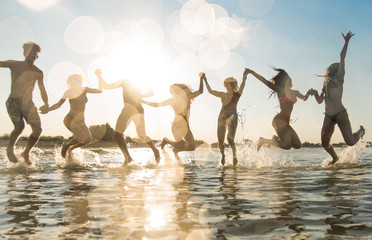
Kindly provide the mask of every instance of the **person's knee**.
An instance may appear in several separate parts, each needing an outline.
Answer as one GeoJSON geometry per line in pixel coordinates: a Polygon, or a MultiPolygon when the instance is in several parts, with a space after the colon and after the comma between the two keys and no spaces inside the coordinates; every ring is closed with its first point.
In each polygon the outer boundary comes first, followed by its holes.
{"type": "Polygon", "coordinates": [[[297,144],[293,144],[292,147],[295,149],[299,149],[303,146],[302,145],[301,143],[295,143],[297,144]]]}
{"type": "Polygon", "coordinates": [[[330,147],[329,141],[322,141],[322,143],[321,143],[323,148],[327,149],[328,148],[330,147]]]}
{"type": "Polygon", "coordinates": [[[287,150],[291,149],[292,146],[289,144],[285,144],[281,146],[282,149],[287,150]]]}
{"type": "Polygon", "coordinates": [[[232,137],[228,137],[227,140],[230,146],[231,146],[235,145],[234,138],[232,137]]]}
{"type": "Polygon", "coordinates": [[[345,139],[345,143],[349,146],[354,146],[356,143],[356,141],[348,139],[345,139]]]}
{"type": "Polygon", "coordinates": [[[39,125],[38,127],[33,127],[32,130],[32,135],[36,137],[39,137],[41,135],[42,129],[39,125]]]}

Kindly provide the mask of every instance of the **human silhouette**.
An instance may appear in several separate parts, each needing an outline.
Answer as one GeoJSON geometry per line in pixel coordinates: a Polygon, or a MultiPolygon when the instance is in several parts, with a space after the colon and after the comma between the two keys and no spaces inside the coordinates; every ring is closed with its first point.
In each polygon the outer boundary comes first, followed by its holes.
{"type": "Polygon", "coordinates": [[[27,164],[31,166],[32,162],[29,158],[30,151],[37,142],[42,132],[41,123],[38,111],[33,101],[33,92],[36,82],[37,82],[44,105],[39,109],[44,109],[48,107],[48,97],[45,88],[43,78],[43,72],[33,64],[38,57],[38,54],[41,50],[40,46],[33,42],[28,42],[23,45],[23,54],[26,60],[22,61],[10,60],[4,61],[0,61],[0,67],[9,68],[11,72],[11,91],[6,103],[7,110],[10,118],[14,126],[14,128],[9,137],[9,141],[7,149],[7,154],[9,161],[17,164],[18,160],[14,153],[14,147],[18,138],[24,129],[25,127],[25,121],[32,127],[32,134],[28,137],[26,146],[22,154],[21,154],[27,164]]]}
{"type": "Polygon", "coordinates": [[[155,102],[141,101],[150,106],[154,107],[171,106],[175,112],[175,116],[174,120],[172,124],[172,131],[175,141],[173,141],[165,137],[163,139],[161,143],[162,150],[168,144],[172,146],[176,158],[179,159],[178,152],[185,151],[192,151],[196,149],[195,140],[190,128],[189,122],[191,102],[198,96],[203,93],[203,81],[204,73],[200,73],[200,79],[199,90],[193,91],[187,84],[176,83],[170,86],[170,92],[172,95],[172,97],[168,99],[161,102],[155,102]]]}
{"type": "Polygon", "coordinates": [[[345,107],[343,106],[342,101],[343,88],[345,72],[345,58],[349,42],[354,33],[349,31],[346,36],[342,33],[344,40],[344,45],[340,54],[340,62],[331,64],[327,69],[324,78],[323,86],[320,96],[317,90],[312,90],[312,94],[320,105],[325,100],[325,115],[321,132],[321,140],[323,148],[332,156],[332,160],[330,164],[336,163],[339,159],[334,149],[330,143],[336,124],[337,124],[347,145],[352,146],[356,144],[365,134],[365,130],[363,126],[360,126],[360,129],[353,134],[348,114],[345,107]]]}
{"type": "Polygon", "coordinates": [[[222,166],[225,164],[224,141],[227,132],[227,140],[232,150],[233,156],[233,163],[235,166],[238,162],[236,151],[236,146],[234,141],[238,123],[237,105],[240,98],[244,89],[247,76],[249,70],[244,70],[242,82],[239,87],[236,79],[232,77],[226,78],[224,81],[224,87],[226,88],[226,92],[222,92],[218,91],[212,89],[209,84],[206,77],[203,78],[205,82],[208,92],[213,95],[221,99],[222,107],[219,114],[218,119],[217,135],[218,139],[219,148],[222,155],[221,162],[222,166]]]}
{"type": "Polygon", "coordinates": [[[268,81],[262,76],[252,70],[247,69],[248,73],[250,73],[267,86],[272,90],[272,94],[276,93],[278,97],[280,109],[281,110],[273,119],[272,124],[277,134],[272,137],[272,139],[267,139],[260,137],[257,146],[257,151],[265,144],[275,146],[287,150],[293,147],[293,148],[297,149],[301,148],[301,142],[297,134],[294,129],[290,125],[290,120],[291,115],[294,105],[297,101],[297,97],[305,101],[307,100],[310,94],[311,90],[310,90],[304,95],[297,90],[292,89],[292,80],[286,72],[282,69],[273,68],[279,73],[271,79],[273,81],[268,81]]]}
{"type": "Polygon", "coordinates": [[[102,87],[99,83],[98,89],[89,88],[83,85],[83,77],[79,74],[73,74],[68,77],[67,82],[67,89],[64,93],[62,97],[58,102],[41,112],[43,114],[57,109],[61,107],[64,102],[68,99],[70,104],[70,110],[64,119],[64,124],[68,130],[73,133],[73,138],[69,141],[67,143],[63,143],[61,151],[61,156],[65,159],[67,151],[71,151],[79,147],[87,145],[92,142],[92,137],[88,127],[85,122],[85,110],[86,104],[88,100],[87,95],[89,93],[102,93],[102,87]]]}
{"type": "Polygon", "coordinates": [[[142,106],[142,98],[152,96],[152,90],[142,95],[141,89],[137,88],[133,83],[127,80],[122,79],[117,81],[113,83],[107,84],[102,77],[102,73],[100,69],[97,69],[95,73],[98,77],[101,84],[105,90],[120,88],[122,88],[123,92],[124,107],[117,120],[115,129],[114,138],[123,154],[125,159],[124,164],[125,165],[129,164],[133,160],[129,153],[123,134],[129,125],[132,121],[135,125],[137,133],[139,138],[149,146],[152,150],[154,154],[156,163],[159,163],[160,157],[159,150],[155,146],[151,138],[146,135],[145,127],[144,114],[144,110],[142,106]]]}

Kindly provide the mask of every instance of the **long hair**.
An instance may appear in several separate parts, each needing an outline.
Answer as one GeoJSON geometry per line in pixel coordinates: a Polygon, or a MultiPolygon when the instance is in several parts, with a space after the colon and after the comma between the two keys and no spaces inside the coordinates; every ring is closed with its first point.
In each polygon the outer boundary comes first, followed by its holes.
{"type": "MultiPolygon", "coordinates": [[[[275,68],[277,67],[272,67],[272,68],[279,73],[272,78],[273,84],[274,84],[280,87],[280,88],[284,88],[286,84],[287,79],[288,81],[288,76],[287,72],[283,69],[275,68]]],[[[276,91],[272,91],[269,97],[271,97],[275,92],[276,91]]]]}

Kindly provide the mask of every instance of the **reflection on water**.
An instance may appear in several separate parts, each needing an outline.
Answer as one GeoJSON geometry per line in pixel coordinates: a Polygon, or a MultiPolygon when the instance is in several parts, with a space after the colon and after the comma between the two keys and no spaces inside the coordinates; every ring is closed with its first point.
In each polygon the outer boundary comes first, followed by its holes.
{"type": "Polygon", "coordinates": [[[219,152],[206,149],[199,149],[194,153],[180,155],[183,161],[179,162],[172,158],[172,154],[163,153],[163,162],[158,166],[154,165],[151,153],[148,149],[133,149],[134,163],[124,168],[120,166],[123,160],[120,152],[113,150],[104,150],[93,152],[84,149],[79,154],[79,161],[72,164],[63,164],[57,155],[59,151],[37,151],[38,163],[32,168],[7,166],[4,148],[0,150],[0,238],[38,238],[85,239],[89,238],[110,239],[273,239],[309,239],[368,238],[372,231],[372,183],[371,168],[372,150],[363,149],[348,149],[344,161],[334,167],[323,167],[323,161],[328,157],[322,149],[304,149],[293,151],[284,151],[269,149],[259,155],[250,149],[241,149],[241,163],[236,167],[229,165],[223,168],[219,166],[219,152]],[[266,156],[276,156],[272,158],[260,160],[266,156]]]}

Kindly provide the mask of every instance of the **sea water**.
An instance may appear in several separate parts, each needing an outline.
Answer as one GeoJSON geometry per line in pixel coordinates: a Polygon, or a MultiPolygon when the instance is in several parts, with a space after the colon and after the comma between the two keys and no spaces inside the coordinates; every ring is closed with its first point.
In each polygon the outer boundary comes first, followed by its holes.
{"type": "MultiPolygon", "coordinates": [[[[372,239],[372,150],[360,143],[356,146],[337,149],[341,160],[334,166],[328,166],[330,158],[322,148],[305,148],[297,150],[286,150],[262,147],[258,153],[254,146],[240,146],[238,150],[239,165],[233,167],[231,150],[227,149],[226,165],[221,167],[219,150],[210,148],[198,148],[195,152],[180,153],[180,160],[176,160],[170,148],[163,151],[160,165],[155,164],[151,150],[145,148],[129,149],[134,161],[123,168],[123,157],[119,149],[77,149],[65,159],[59,156],[60,149],[34,149],[30,155],[35,165],[28,167],[22,163],[12,164],[7,161],[5,148],[0,148],[0,238],[9,239],[228,239],[372,239]]],[[[15,154],[20,154],[20,148],[15,154]]]]}

